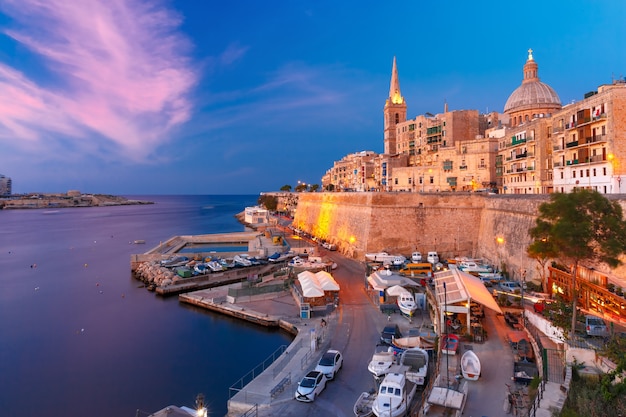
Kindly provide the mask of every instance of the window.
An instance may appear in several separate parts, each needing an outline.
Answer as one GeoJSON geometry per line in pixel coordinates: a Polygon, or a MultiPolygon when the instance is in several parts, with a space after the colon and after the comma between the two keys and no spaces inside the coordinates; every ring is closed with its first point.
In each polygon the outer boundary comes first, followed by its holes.
{"type": "Polygon", "coordinates": [[[607,171],[606,167],[603,167],[603,175],[606,176],[607,175],[607,171]]]}
{"type": "Polygon", "coordinates": [[[571,171],[573,172],[573,178],[576,178],[576,171],[575,170],[571,171]]]}
{"type": "Polygon", "coordinates": [[[395,116],[395,122],[396,124],[399,123],[400,116],[399,118],[399,113],[396,113],[395,116]]]}
{"type": "Polygon", "coordinates": [[[593,170],[593,176],[596,177],[597,176],[596,169],[595,167],[593,170]]]}
{"type": "Polygon", "coordinates": [[[395,178],[394,180],[394,184],[397,185],[398,185],[398,178],[395,178]]]}
{"type": "Polygon", "coordinates": [[[589,177],[590,175],[590,170],[588,169],[586,169],[586,176],[589,177]]]}
{"type": "Polygon", "coordinates": [[[430,176],[430,181],[429,179],[430,184],[434,184],[434,177],[432,176],[430,176]]]}

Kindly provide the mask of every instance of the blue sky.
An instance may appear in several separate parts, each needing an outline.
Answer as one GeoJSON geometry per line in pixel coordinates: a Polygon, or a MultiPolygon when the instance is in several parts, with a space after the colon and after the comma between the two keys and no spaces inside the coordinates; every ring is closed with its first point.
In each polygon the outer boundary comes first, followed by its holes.
{"type": "Polygon", "coordinates": [[[388,93],[393,56],[397,57],[401,89],[408,105],[408,116],[442,112],[445,100],[451,110],[502,111],[508,95],[520,85],[528,48],[533,48],[541,80],[555,89],[564,105],[626,73],[626,4],[623,0],[554,2],[528,0],[522,4],[487,0],[468,2],[291,1],[121,0],[0,0],[0,173],[13,179],[14,192],[62,192],[72,189],[95,193],[130,194],[251,194],[279,189],[283,184],[319,183],[325,171],[344,155],[364,150],[383,152],[383,106],[388,93]]]}

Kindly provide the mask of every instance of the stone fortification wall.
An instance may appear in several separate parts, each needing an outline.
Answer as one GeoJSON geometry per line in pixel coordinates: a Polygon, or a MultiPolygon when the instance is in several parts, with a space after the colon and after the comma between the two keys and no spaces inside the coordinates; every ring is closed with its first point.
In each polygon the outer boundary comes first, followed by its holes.
{"type": "MultiPolygon", "coordinates": [[[[526,256],[526,249],[531,241],[528,231],[534,226],[540,203],[549,201],[549,195],[495,195],[458,193],[300,193],[294,224],[303,230],[336,244],[343,253],[358,259],[363,259],[365,253],[384,251],[407,256],[415,250],[424,253],[435,250],[444,259],[462,256],[485,259],[495,266],[504,264],[512,277],[519,279],[524,269],[527,279],[540,280],[539,263],[526,256]]],[[[612,270],[605,264],[588,265],[600,271],[618,276],[626,276],[626,264],[612,270]]],[[[617,200],[626,214],[626,195],[605,195],[611,200],[617,200]]]]}
{"type": "Polygon", "coordinates": [[[519,275],[520,266],[527,270],[529,280],[537,274],[535,261],[525,256],[525,248],[529,242],[528,229],[533,227],[538,205],[547,200],[547,196],[528,195],[524,196],[498,196],[463,193],[301,193],[294,222],[297,227],[337,244],[340,251],[355,258],[362,258],[366,252],[386,251],[407,255],[416,250],[422,252],[437,251],[443,259],[461,256],[483,258],[494,264],[505,263],[515,276],[519,275]],[[501,237],[502,243],[498,243],[497,237],[501,237]]]}

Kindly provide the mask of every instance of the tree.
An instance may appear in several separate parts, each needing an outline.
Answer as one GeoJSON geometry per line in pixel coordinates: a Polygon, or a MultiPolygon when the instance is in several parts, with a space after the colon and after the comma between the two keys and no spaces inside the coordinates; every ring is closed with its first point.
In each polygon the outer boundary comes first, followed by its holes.
{"type": "Polygon", "coordinates": [[[300,183],[296,186],[295,190],[296,192],[300,192],[307,191],[308,189],[308,185],[305,183],[300,183]]]}
{"type": "Polygon", "coordinates": [[[280,191],[290,192],[292,188],[292,186],[287,184],[285,185],[283,185],[280,189],[280,191]]]}
{"type": "Polygon", "coordinates": [[[320,188],[319,184],[312,184],[309,189],[311,192],[315,192],[320,188]]]}
{"type": "Polygon", "coordinates": [[[258,199],[258,203],[259,205],[263,205],[267,210],[272,211],[276,211],[278,204],[278,199],[275,195],[262,194],[258,199]]]}
{"type": "Polygon", "coordinates": [[[335,188],[334,184],[327,184],[326,188],[325,186],[326,191],[331,192],[332,192],[336,189],[335,188]]]}
{"type": "Polygon", "coordinates": [[[572,304],[571,337],[575,334],[577,297],[576,290],[576,273],[581,262],[603,262],[614,268],[621,264],[619,256],[626,251],[626,226],[621,207],[617,202],[612,202],[596,191],[584,190],[577,190],[571,193],[551,193],[550,201],[540,205],[536,225],[529,232],[534,239],[527,251],[535,257],[554,257],[569,266],[571,277],[571,294],[572,304]]]}
{"type": "Polygon", "coordinates": [[[554,246],[553,241],[548,239],[547,235],[542,234],[541,231],[535,231],[540,234],[534,235],[532,234],[535,229],[531,229],[531,237],[535,239],[529,246],[527,249],[527,253],[529,257],[535,259],[539,265],[538,269],[540,270],[542,292],[548,292],[546,276],[546,266],[550,259],[555,259],[558,255],[558,248],[554,246]]]}

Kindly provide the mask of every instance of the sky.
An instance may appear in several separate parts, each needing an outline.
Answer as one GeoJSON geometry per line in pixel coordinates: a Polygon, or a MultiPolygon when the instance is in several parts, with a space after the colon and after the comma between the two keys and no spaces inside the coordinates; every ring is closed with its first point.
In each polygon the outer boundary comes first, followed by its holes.
{"type": "Polygon", "coordinates": [[[529,47],[539,67],[539,78],[556,90],[563,104],[581,100],[585,94],[626,75],[626,3],[622,0],[577,0],[558,2],[529,0],[522,3],[482,0],[468,2],[280,0],[269,1],[147,0],[0,0],[0,174],[11,177],[14,193],[78,191],[121,195],[156,194],[253,194],[280,189],[283,185],[320,184],[323,174],[345,155],[366,150],[383,153],[383,106],[388,95],[393,57],[397,59],[401,91],[408,105],[407,117],[442,112],[445,101],[451,110],[502,111],[508,96],[520,85],[529,47]]]}

